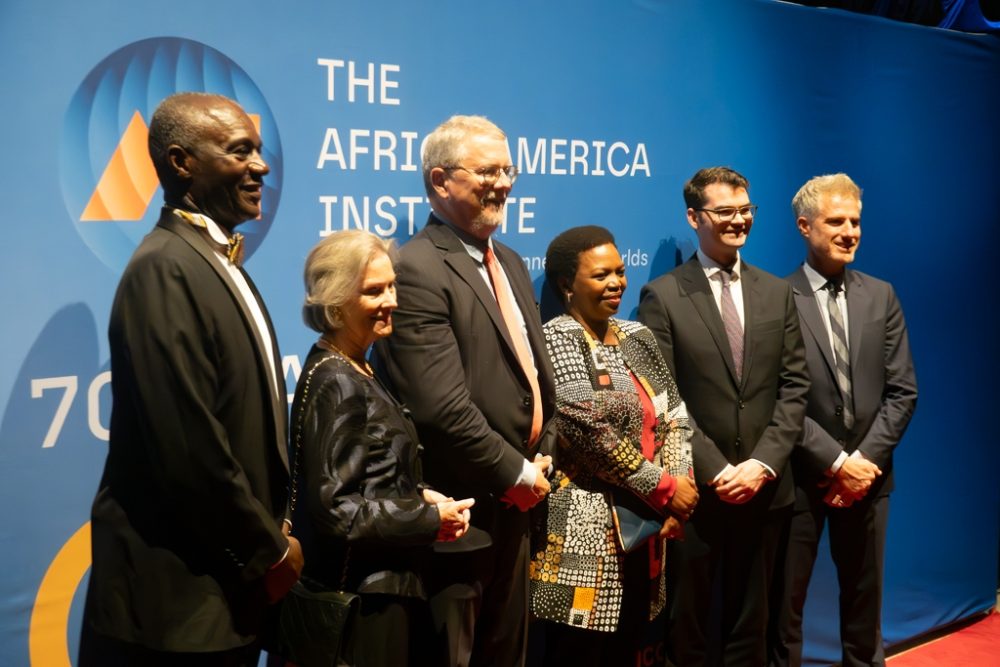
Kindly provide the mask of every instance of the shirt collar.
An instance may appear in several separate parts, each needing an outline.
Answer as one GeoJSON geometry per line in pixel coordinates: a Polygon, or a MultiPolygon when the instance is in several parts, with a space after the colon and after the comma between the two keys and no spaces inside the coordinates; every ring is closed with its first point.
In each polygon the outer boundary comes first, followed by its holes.
{"type": "Polygon", "coordinates": [[[227,245],[230,237],[216,222],[209,217],[203,214],[193,214],[200,217],[204,220],[208,231],[213,240],[223,245],[227,245]]]}
{"type": "Polygon", "coordinates": [[[230,236],[212,219],[208,216],[204,214],[175,207],[169,207],[174,209],[175,214],[187,218],[197,227],[203,226],[197,223],[202,223],[212,241],[224,246],[229,244],[230,236]]]}
{"type": "Polygon", "coordinates": [[[474,237],[458,227],[442,216],[436,210],[434,213],[435,217],[453,231],[469,255],[480,264],[484,263],[484,255],[486,247],[492,248],[492,238],[487,239],[485,242],[480,239],[474,237]]]}
{"type": "MultiPolygon", "coordinates": [[[[803,270],[811,288],[814,294],[822,290],[825,290],[829,279],[821,274],[807,262],[803,262],[803,270]]],[[[846,280],[844,283],[844,289],[846,293],[846,280]]]]}
{"type": "MultiPolygon", "coordinates": [[[[699,248],[697,251],[697,258],[708,278],[712,278],[719,272],[726,268],[708,256],[699,248]]],[[[741,261],[739,252],[737,252],[736,260],[731,270],[731,280],[738,281],[741,275],[741,261]]]]}

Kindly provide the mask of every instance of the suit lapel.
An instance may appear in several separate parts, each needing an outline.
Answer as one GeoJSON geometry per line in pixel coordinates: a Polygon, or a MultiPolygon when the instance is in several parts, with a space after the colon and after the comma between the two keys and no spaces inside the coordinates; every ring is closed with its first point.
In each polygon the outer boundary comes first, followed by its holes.
{"type": "Polygon", "coordinates": [[[815,341],[832,376],[835,368],[835,363],[827,329],[823,322],[820,310],[821,305],[812,289],[804,270],[801,268],[788,278],[793,288],[793,294],[801,321],[805,325],[805,329],[815,341]]]}
{"type": "MultiPolygon", "coordinates": [[[[282,391],[284,383],[282,360],[280,355],[274,326],[267,309],[254,283],[246,271],[241,268],[240,270],[260,308],[267,325],[271,340],[272,359],[275,371],[277,386],[269,382],[272,405],[275,417],[276,435],[278,442],[284,444],[287,440],[287,423],[288,401],[287,394],[282,391]]],[[[266,357],[266,348],[257,332],[257,327],[251,324],[250,328],[262,359],[266,357]]],[[[287,447],[279,445],[279,453],[284,464],[288,469],[287,447]]],[[[269,377],[268,368],[264,367],[263,372],[269,377]]],[[[248,311],[244,313],[244,319],[249,315],[248,311]]],[[[236,299],[241,304],[243,299],[236,299]]]]}
{"type": "Polygon", "coordinates": [[[475,262],[454,232],[445,224],[439,221],[432,215],[425,229],[428,236],[444,254],[444,261],[471,289],[489,316],[499,334],[516,359],[516,352],[505,322],[501,314],[495,297],[481,274],[475,262]]]}
{"type": "Polygon", "coordinates": [[[754,330],[754,326],[761,311],[760,305],[762,297],[759,291],[758,277],[754,269],[749,265],[741,260],[741,269],[740,280],[742,284],[744,315],[744,353],[742,378],[744,383],[751,372],[754,352],[754,347],[750,332],[754,330]]]}
{"type": "MultiPolygon", "coordinates": [[[[710,285],[702,267],[696,256],[678,268],[680,282],[706,327],[709,331],[729,371],[734,384],[738,385],[731,351],[723,322],[710,285]]],[[[746,334],[744,330],[744,338],[746,341],[746,334]]]]}
{"type": "MultiPolygon", "coordinates": [[[[287,398],[278,392],[278,387],[271,380],[270,370],[267,366],[267,349],[261,336],[254,323],[253,316],[239,291],[238,287],[230,275],[215,258],[215,254],[199,231],[165,208],[158,225],[176,234],[201,256],[225,285],[229,294],[240,313],[245,327],[254,342],[256,348],[259,371],[265,380],[271,400],[279,454],[287,470],[288,466],[286,442],[287,398]]],[[[274,352],[275,374],[279,374],[282,367],[274,334],[273,324],[254,284],[247,274],[243,272],[251,291],[256,299],[267,323],[272,339],[272,348],[274,352]]]]}
{"type": "Polygon", "coordinates": [[[852,369],[856,369],[859,362],[859,354],[862,347],[861,337],[866,319],[866,311],[871,300],[863,282],[857,274],[852,271],[847,270],[845,276],[848,319],[848,331],[850,363],[852,369]]]}

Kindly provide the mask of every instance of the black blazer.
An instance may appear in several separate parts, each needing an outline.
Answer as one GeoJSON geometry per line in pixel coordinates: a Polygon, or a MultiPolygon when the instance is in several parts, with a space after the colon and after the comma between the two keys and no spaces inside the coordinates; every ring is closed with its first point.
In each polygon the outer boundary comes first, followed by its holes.
{"type": "Polygon", "coordinates": [[[793,502],[793,484],[788,469],[789,457],[802,429],[808,386],[804,347],[790,287],[783,280],[743,262],[741,268],[745,322],[744,363],[741,382],[737,383],[731,352],[719,310],[701,264],[696,257],[642,287],[638,318],[652,330],[696,426],[692,442],[695,476],[699,484],[708,484],[728,463],[736,464],[753,457],[773,468],[779,479],[766,485],[754,502],[765,502],[774,509],[793,502]]]}
{"type": "Polygon", "coordinates": [[[848,338],[855,416],[855,422],[850,430],[845,429],[841,415],[843,400],[834,374],[835,364],[828,333],[819,310],[825,303],[818,303],[804,270],[801,268],[786,278],[792,286],[805,340],[807,362],[812,382],[808,396],[808,406],[802,437],[793,455],[793,469],[800,491],[796,501],[805,503],[805,492],[818,493],[817,484],[842,451],[850,453],[858,449],[884,472],[868,493],[873,496],[893,490],[892,459],[894,449],[903,435],[916,406],[917,386],[904,317],[898,300],[890,284],[857,271],[847,270],[845,276],[848,317],[848,338]]]}
{"type": "MultiPolygon", "coordinates": [[[[397,265],[398,309],[394,314],[394,334],[376,343],[375,365],[411,411],[426,451],[424,472],[429,483],[451,497],[477,497],[472,523],[482,526],[489,516],[487,498],[499,498],[519,477],[526,457],[533,412],[532,397],[528,381],[521,367],[495,298],[454,231],[432,215],[424,228],[402,247],[397,265]]],[[[556,433],[553,371],[546,349],[530,277],[519,255],[494,239],[494,252],[504,269],[525,320],[530,344],[538,368],[544,423],[536,448],[548,454],[554,451],[556,433]]]]}
{"type": "MultiPolygon", "coordinates": [[[[166,208],[157,226],[140,244],[124,272],[113,303],[109,328],[113,400],[108,457],[92,510],[92,567],[84,619],[100,634],[163,651],[220,651],[250,643],[257,634],[265,603],[261,576],[284,554],[288,544],[279,527],[285,514],[288,476],[286,453],[286,398],[270,378],[264,348],[233,282],[198,231],[166,208]]],[[[272,337],[275,369],[282,369],[276,340],[272,337]]],[[[266,317],[266,308],[247,278],[266,317]]]]}

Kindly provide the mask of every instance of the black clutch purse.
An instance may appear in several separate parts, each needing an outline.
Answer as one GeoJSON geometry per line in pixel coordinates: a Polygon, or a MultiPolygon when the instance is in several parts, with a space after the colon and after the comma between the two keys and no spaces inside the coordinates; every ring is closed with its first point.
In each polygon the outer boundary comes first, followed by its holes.
{"type": "Polygon", "coordinates": [[[612,504],[612,514],[618,546],[626,553],[630,552],[642,546],[647,540],[658,535],[665,519],[643,502],[627,491],[621,491],[611,494],[612,504]]]}
{"type": "Polygon", "coordinates": [[[278,604],[270,636],[265,641],[265,650],[303,667],[330,667],[349,664],[349,640],[360,609],[360,599],[357,594],[340,591],[325,590],[318,582],[301,578],[278,604]]]}

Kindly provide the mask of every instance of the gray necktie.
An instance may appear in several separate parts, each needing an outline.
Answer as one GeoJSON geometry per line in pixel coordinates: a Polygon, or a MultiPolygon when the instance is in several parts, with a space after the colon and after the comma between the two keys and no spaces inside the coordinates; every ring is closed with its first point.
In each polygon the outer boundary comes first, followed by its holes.
{"type": "Polygon", "coordinates": [[[827,302],[836,368],[836,377],[843,399],[843,419],[845,427],[851,428],[854,422],[852,389],[849,356],[846,333],[842,313],[836,298],[842,288],[840,284],[830,280],[825,287],[828,292],[827,302]]]}
{"type": "Polygon", "coordinates": [[[721,313],[733,359],[737,381],[741,382],[744,348],[744,334],[742,325],[740,321],[730,289],[731,275],[730,271],[723,269],[720,272],[722,282],[721,303],[721,313]]]}

